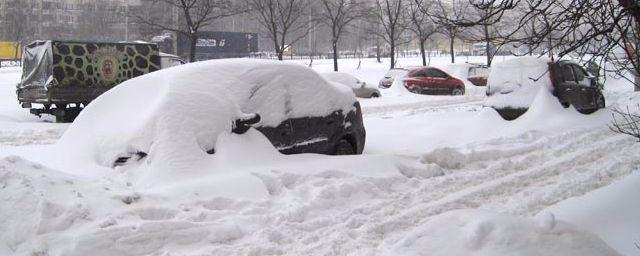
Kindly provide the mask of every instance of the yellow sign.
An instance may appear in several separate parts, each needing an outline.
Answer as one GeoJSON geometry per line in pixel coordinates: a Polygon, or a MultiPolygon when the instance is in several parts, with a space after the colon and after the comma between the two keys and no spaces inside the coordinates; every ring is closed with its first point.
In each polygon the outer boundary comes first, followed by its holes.
{"type": "Polygon", "coordinates": [[[21,57],[22,49],[19,43],[11,41],[0,41],[0,60],[9,60],[20,59],[21,57]]]}

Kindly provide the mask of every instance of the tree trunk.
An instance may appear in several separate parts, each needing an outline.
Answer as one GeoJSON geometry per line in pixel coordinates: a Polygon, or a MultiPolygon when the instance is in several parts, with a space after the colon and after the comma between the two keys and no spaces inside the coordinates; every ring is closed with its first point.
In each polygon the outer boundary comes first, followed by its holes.
{"type": "Polygon", "coordinates": [[[391,40],[390,49],[390,57],[391,59],[390,68],[393,69],[395,68],[395,44],[394,40],[391,40]]]}
{"type": "Polygon", "coordinates": [[[376,55],[377,63],[381,63],[381,59],[380,44],[379,39],[376,39],[376,55]]]}
{"type": "Polygon", "coordinates": [[[491,65],[493,55],[491,51],[490,46],[489,29],[487,24],[484,25],[485,39],[485,46],[486,62],[488,67],[492,66],[491,65]]]}
{"type": "Polygon", "coordinates": [[[451,63],[455,63],[454,47],[455,37],[456,36],[451,35],[450,38],[450,51],[451,59],[451,63]]]}
{"type": "Polygon", "coordinates": [[[197,40],[198,38],[196,33],[191,33],[190,36],[190,47],[189,58],[189,62],[195,62],[195,57],[197,40]]]}
{"type": "Polygon", "coordinates": [[[423,66],[427,66],[426,53],[425,49],[425,45],[426,40],[422,39],[420,39],[420,50],[423,66]]]}
{"type": "Polygon", "coordinates": [[[284,51],[283,49],[279,49],[278,51],[277,49],[277,56],[279,61],[282,61],[283,59],[284,51]]]}
{"type": "Polygon", "coordinates": [[[634,91],[640,91],[640,76],[637,72],[633,72],[635,73],[634,76],[634,89],[635,87],[634,91]]]}
{"type": "Polygon", "coordinates": [[[336,40],[332,40],[333,53],[333,57],[334,71],[337,72],[338,72],[338,57],[337,44],[336,40]]]}

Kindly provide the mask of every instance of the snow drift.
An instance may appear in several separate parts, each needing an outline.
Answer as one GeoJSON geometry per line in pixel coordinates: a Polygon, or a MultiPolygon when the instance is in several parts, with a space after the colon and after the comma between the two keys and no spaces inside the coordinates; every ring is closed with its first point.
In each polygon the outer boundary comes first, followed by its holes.
{"type": "Polygon", "coordinates": [[[615,256],[620,254],[608,247],[605,243],[595,236],[563,222],[557,222],[552,215],[542,216],[535,220],[478,210],[455,210],[434,217],[412,231],[398,242],[388,248],[386,255],[415,256],[485,255],[489,256],[502,255],[536,256],[541,255],[585,256],[615,256]]]}

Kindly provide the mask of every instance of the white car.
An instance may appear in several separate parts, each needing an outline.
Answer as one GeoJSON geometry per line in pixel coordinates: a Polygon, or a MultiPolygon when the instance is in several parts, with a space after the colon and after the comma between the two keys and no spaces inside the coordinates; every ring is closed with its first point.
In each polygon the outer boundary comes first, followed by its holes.
{"type": "Polygon", "coordinates": [[[356,97],[365,98],[376,98],[381,96],[380,91],[376,88],[369,86],[364,82],[353,76],[347,73],[339,72],[328,72],[326,73],[320,74],[326,79],[331,82],[339,83],[347,86],[352,89],[356,97]]]}

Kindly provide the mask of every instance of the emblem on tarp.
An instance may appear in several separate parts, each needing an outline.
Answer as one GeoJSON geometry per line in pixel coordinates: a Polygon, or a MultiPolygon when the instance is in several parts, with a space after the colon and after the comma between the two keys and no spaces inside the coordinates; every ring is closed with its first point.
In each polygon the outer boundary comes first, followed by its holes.
{"type": "Polygon", "coordinates": [[[109,82],[117,81],[120,67],[119,62],[125,58],[125,54],[119,51],[114,47],[106,47],[101,47],[92,54],[92,59],[96,68],[100,79],[109,82]]]}

